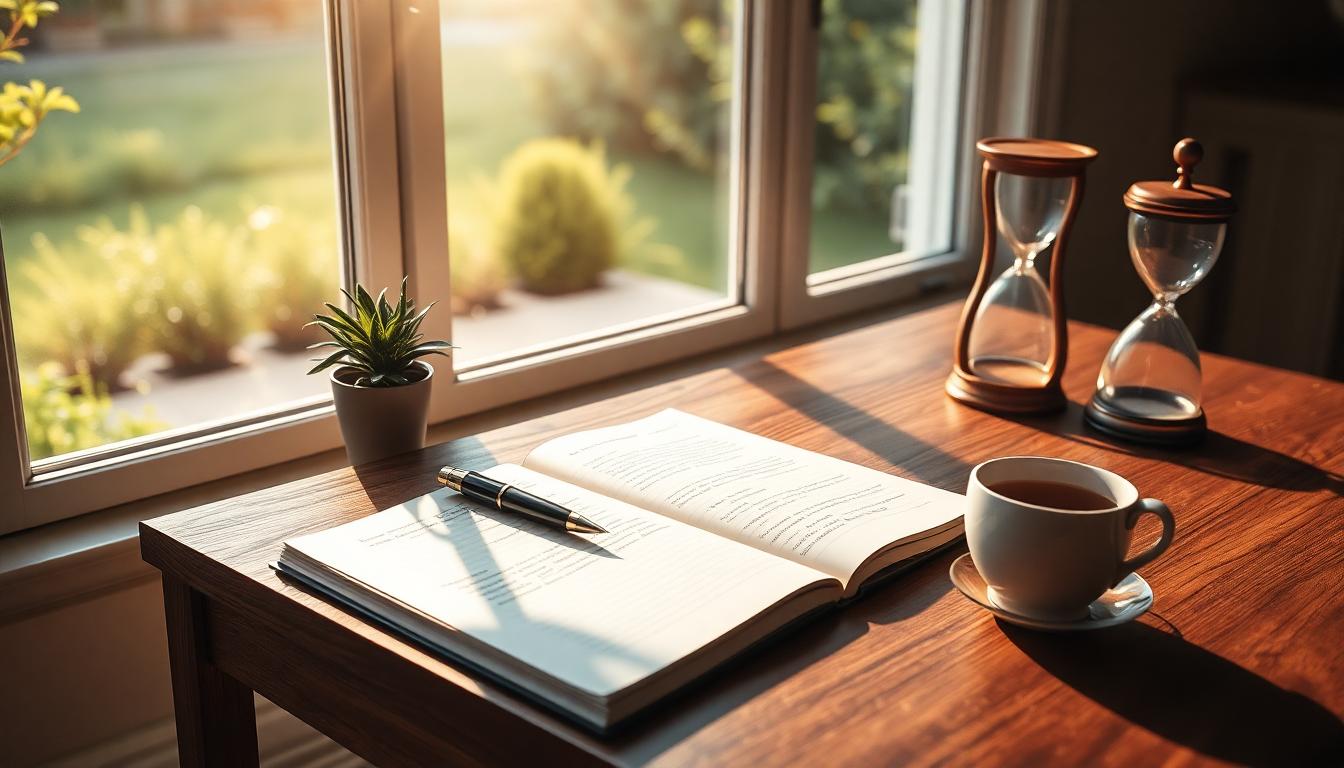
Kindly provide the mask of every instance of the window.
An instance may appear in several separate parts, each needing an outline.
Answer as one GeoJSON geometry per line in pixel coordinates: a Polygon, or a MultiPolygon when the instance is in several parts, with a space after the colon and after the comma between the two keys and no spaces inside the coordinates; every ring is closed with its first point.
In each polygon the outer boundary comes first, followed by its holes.
{"type": "Polygon", "coordinates": [[[451,294],[458,371],[642,324],[653,318],[680,316],[740,303],[738,247],[732,240],[735,171],[740,153],[734,134],[742,95],[739,85],[742,47],[736,4],[719,0],[637,4],[612,0],[546,4],[515,2],[444,2],[440,26],[451,294]]]}
{"type": "Polygon", "coordinates": [[[790,113],[795,145],[807,139],[806,162],[794,162],[789,209],[800,212],[791,219],[786,240],[782,316],[785,326],[800,325],[876,302],[893,300],[919,289],[909,277],[920,272],[925,279],[941,273],[965,254],[957,245],[955,194],[963,94],[959,75],[964,71],[965,9],[958,3],[905,0],[877,3],[822,0],[809,9],[806,32],[795,32],[795,47],[810,49],[814,54],[794,61],[797,97],[790,113]]]}
{"type": "Polygon", "coordinates": [[[909,195],[910,135],[918,5],[914,0],[874,3],[852,9],[837,0],[822,3],[818,25],[818,48],[809,272],[813,274],[901,251],[906,239],[906,214],[911,201],[909,195]]]}
{"type": "Polygon", "coordinates": [[[321,2],[311,1],[266,5],[195,4],[190,15],[152,13],[148,4],[75,6],[33,29],[35,46],[17,76],[61,86],[81,104],[79,114],[54,114],[42,122],[37,139],[4,168],[3,195],[5,255],[29,458],[36,471],[109,443],[223,422],[324,394],[324,381],[302,376],[313,333],[303,327],[314,307],[337,292],[342,266],[321,2]]]}
{"type": "Polygon", "coordinates": [[[450,375],[436,376],[430,419],[438,421],[738,342],[906,295],[923,279],[964,269],[966,182],[957,183],[962,132],[992,123],[962,103],[978,104],[989,84],[965,92],[963,41],[978,33],[959,3],[719,0],[539,2],[535,0],[248,0],[228,4],[184,0],[176,3],[89,3],[42,21],[23,65],[7,65],[11,79],[41,78],[81,99],[81,113],[51,115],[19,158],[0,169],[6,283],[1,390],[0,449],[0,533],[340,446],[324,377],[307,377],[302,320],[352,278],[379,288],[407,275],[418,303],[441,302],[424,328],[459,345],[450,375]]]}

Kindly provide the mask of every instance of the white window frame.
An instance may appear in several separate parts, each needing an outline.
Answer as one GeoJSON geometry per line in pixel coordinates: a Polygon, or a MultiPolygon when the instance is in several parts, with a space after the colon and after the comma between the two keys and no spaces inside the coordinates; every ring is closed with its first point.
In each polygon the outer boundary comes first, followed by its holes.
{"type": "MultiPolygon", "coordinates": [[[[681,316],[656,318],[454,371],[438,364],[429,419],[435,423],[754,339],[857,309],[895,302],[919,292],[931,280],[969,279],[978,240],[969,222],[975,199],[972,135],[1026,132],[1041,67],[1040,37],[1047,0],[1007,4],[923,1],[920,12],[921,34],[937,35],[943,56],[917,65],[917,83],[941,82],[916,104],[915,137],[924,137],[938,122],[957,118],[956,142],[936,143],[941,173],[927,181],[943,208],[929,215],[957,217],[950,244],[936,253],[881,258],[808,280],[807,261],[816,41],[811,1],[742,0],[738,34],[743,46],[742,105],[732,124],[740,159],[732,183],[736,212],[729,230],[741,267],[736,276],[741,302],[681,316]],[[942,49],[963,39],[972,56],[942,49]],[[1025,38],[1031,45],[1004,45],[1004,40],[1025,38]],[[1017,100],[1003,97],[1014,86],[1017,100]],[[950,79],[965,86],[948,90],[950,79]]],[[[439,13],[437,0],[329,0],[327,29],[340,178],[343,233],[350,278],[375,286],[394,286],[407,274],[411,292],[420,304],[448,295],[447,208],[442,129],[443,87],[439,54],[439,13]]],[[[27,457],[7,291],[0,291],[0,535],[339,447],[342,443],[329,398],[317,397],[277,409],[58,458],[33,478],[27,457]]],[[[451,312],[431,312],[423,329],[433,337],[452,339],[451,312]]]]}

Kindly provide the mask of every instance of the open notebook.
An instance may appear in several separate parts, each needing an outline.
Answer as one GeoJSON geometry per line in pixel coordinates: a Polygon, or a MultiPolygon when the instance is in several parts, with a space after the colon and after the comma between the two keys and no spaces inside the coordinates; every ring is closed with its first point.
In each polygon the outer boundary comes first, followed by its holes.
{"type": "Polygon", "coordinates": [[[883,569],[937,548],[962,535],[962,496],[750,434],[671,409],[631,423],[567,435],[537,446],[521,466],[508,464],[478,471],[576,510],[608,529],[606,534],[579,537],[492,509],[444,489],[342,526],[287,541],[276,567],[363,614],[601,731],[697,677],[791,621],[852,595],[883,569]]]}

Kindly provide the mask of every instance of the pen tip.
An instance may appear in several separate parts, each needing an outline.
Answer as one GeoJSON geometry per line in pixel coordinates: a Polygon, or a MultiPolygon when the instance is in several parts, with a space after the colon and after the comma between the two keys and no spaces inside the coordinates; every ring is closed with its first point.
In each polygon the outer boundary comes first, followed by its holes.
{"type": "Polygon", "coordinates": [[[572,532],[590,534],[607,533],[608,531],[585,517],[572,511],[565,527],[572,532]]]}

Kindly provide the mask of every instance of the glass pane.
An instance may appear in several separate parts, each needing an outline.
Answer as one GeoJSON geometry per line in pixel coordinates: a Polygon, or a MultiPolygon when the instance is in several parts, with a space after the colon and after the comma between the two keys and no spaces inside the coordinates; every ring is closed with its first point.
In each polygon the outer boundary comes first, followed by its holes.
{"type": "Polygon", "coordinates": [[[818,65],[809,272],[817,273],[913,248],[907,223],[919,217],[911,215],[912,195],[909,175],[917,30],[918,0],[823,0],[818,35],[818,65]]]}
{"type": "Polygon", "coordinates": [[[0,211],[30,454],[39,459],[156,432],[228,419],[329,391],[323,376],[305,376],[311,333],[301,326],[336,290],[342,275],[322,0],[189,0],[155,2],[69,2],[27,34],[26,62],[2,64],[7,80],[59,86],[79,103],[80,112],[54,111],[41,121],[33,137],[0,171],[0,211]]]}
{"type": "Polygon", "coordinates": [[[732,188],[736,151],[732,138],[738,53],[733,4],[722,0],[587,0],[561,3],[460,1],[443,3],[442,36],[449,233],[456,365],[460,367],[659,317],[737,300],[736,249],[731,247],[732,188]]]}

